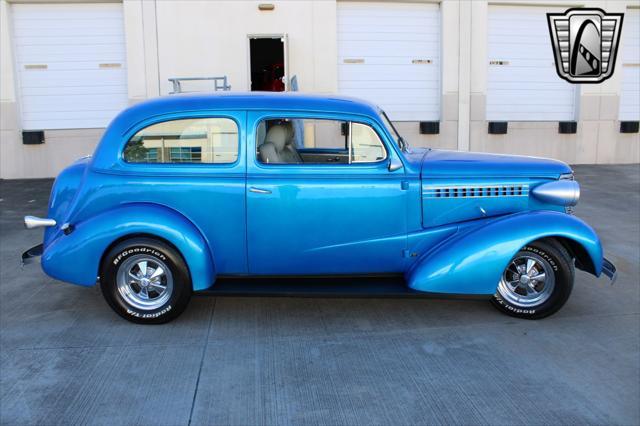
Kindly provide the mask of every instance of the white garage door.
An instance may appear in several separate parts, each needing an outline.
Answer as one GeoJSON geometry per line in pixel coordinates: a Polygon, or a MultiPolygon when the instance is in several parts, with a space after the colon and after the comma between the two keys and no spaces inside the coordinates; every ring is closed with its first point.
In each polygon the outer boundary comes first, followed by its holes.
{"type": "Polygon", "coordinates": [[[122,4],[14,4],[12,9],[14,38],[21,103],[22,127],[26,129],[96,128],[105,127],[114,116],[127,105],[127,95],[124,30],[122,4]]]}
{"type": "Polygon", "coordinates": [[[561,79],[556,72],[547,21],[546,12],[564,12],[563,8],[507,6],[497,6],[489,5],[488,37],[488,58],[487,119],[491,121],[575,121],[576,87],[561,79]]]}
{"type": "Polygon", "coordinates": [[[379,2],[338,2],[338,84],[340,93],[365,99],[381,106],[394,121],[433,121],[440,119],[440,13],[438,4],[399,4],[379,2]]]}
{"type": "Polygon", "coordinates": [[[623,20],[622,35],[623,43],[622,50],[622,69],[616,69],[615,72],[622,72],[622,88],[620,108],[620,121],[640,121],[640,10],[636,9],[628,9],[623,20]]]}

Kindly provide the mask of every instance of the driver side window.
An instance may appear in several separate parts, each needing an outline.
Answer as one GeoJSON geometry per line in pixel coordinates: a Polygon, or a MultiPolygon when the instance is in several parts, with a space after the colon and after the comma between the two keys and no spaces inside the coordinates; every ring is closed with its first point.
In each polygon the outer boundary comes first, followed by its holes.
{"type": "Polygon", "coordinates": [[[366,124],[347,121],[320,119],[272,119],[260,122],[256,131],[257,159],[264,164],[308,164],[312,165],[331,164],[373,163],[385,160],[387,156],[386,150],[376,131],[366,124]]]}

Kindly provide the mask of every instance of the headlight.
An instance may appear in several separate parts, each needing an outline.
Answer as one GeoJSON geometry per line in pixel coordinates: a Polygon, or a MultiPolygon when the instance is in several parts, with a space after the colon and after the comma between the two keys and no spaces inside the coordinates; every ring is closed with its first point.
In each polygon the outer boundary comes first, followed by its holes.
{"type": "Polygon", "coordinates": [[[574,180],[564,179],[545,183],[532,188],[531,193],[533,196],[541,201],[552,204],[568,207],[575,206],[579,200],[580,194],[580,188],[578,183],[574,180]]]}

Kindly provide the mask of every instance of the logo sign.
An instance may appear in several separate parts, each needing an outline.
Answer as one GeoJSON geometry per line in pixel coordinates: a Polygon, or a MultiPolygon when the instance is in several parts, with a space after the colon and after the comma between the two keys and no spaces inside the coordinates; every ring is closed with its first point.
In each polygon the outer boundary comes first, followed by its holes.
{"type": "Polygon", "coordinates": [[[613,74],[622,25],[623,13],[605,13],[602,9],[592,8],[572,8],[563,13],[547,13],[548,24],[554,52],[556,69],[559,76],[570,83],[599,83],[609,78],[613,74]]]}

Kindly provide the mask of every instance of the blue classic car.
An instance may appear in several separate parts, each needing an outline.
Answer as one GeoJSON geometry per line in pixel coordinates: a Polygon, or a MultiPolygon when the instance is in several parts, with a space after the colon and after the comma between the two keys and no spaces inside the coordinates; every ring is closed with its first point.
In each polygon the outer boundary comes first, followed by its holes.
{"type": "Polygon", "coordinates": [[[81,159],[61,172],[53,185],[47,218],[25,217],[26,228],[45,227],[44,243],[23,253],[24,262],[40,255],[43,270],[52,278],[84,286],[99,284],[109,305],[124,318],[139,323],[163,323],[176,317],[186,308],[192,293],[215,287],[222,277],[326,276],[327,283],[337,276],[401,276],[409,293],[486,296],[501,312],[521,318],[538,319],[556,312],[568,299],[574,282],[574,267],[615,280],[615,267],[604,258],[599,238],[591,227],[570,213],[580,195],[570,167],[559,161],[536,158],[410,148],[381,108],[363,101],[344,97],[291,94],[230,94],[218,95],[178,95],[146,101],[123,111],[107,128],[93,156],[81,159]]]}

